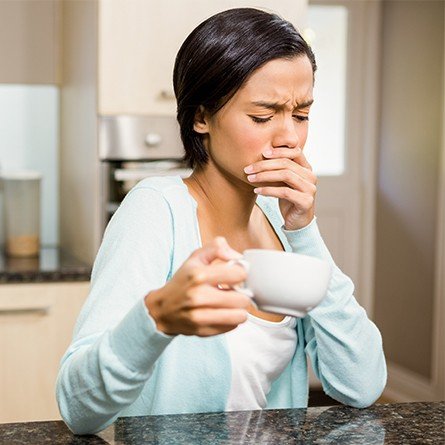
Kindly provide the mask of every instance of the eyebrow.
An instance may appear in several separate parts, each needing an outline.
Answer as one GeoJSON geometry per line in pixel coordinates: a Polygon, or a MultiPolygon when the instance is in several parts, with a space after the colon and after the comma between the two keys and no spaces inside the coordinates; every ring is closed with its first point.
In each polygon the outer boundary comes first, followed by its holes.
{"type": "MultiPolygon", "coordinates": [[[[257,101],[253,101],[252,103],[253,105],[269,109],[276,111],[279,111],[285,108],[286,103],[282,104],[281,104],[277,102],[257,101]]],[[[296,109],[302,109],[310,106],[315,101],[312,99],[299,104],[298,103],[296,109]]]]}

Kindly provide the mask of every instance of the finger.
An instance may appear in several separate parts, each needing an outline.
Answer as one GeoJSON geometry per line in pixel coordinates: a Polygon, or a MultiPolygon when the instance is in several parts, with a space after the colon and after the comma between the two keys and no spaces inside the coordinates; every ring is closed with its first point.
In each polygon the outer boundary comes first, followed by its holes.
{"type": "Polygon", "coordinates": [[[205,283],[210,284],[215,286],[219,284],[225,284],[232,285],[240,283],[247,279],[247,272],[245,268],[241,265],[237,264],[231,264],[227,263],[220,264],[222,263],[213,264],[209,266],[204,267],[203,273],[205,278],[205,283]]]}
{"type": "Polygon", "coordinates": [[[234,330],[238,325],[223,325],[221,326],[211,326],[199,329],[198,332],[194,332],[188,335],[196,335],[202,337],[206,337],[218,335],[234,330]]]}
{"type": "Polygon", "coordinates": [[[185,301],[185,308],[189,309],[196,308],[212,308],[245,309],[249,307],[251,303],[251,299],[247,296],[234,290],[221,290],[215,287],[208,285],[202,285],[189,292],[185,301]]]}
{"type": "Polygon", "coordinates": [[[267,159],[282,158],[294,159],[300,155],[302,151],[303,150],[299,147],[294,148],[282,147],[273,147],[273,148],[266,150],[262,153],[263,157],[267,159]]]}
{"type": "Polygon", "coordinates": [[[287,169],[293,171],[302,177],[306,180],[314,184],[318,183],[317,182],[317,178],[314,173],[310,170],[300,165],[292,159],[284,158],[277,159],[271,159],[257,162],[245,167],[244,171],[248,176],[264,171],[278,170],[283,169],[287,169]]]}
{"type": "Polygon", "coordinates": [[[302,149],[300,153],[294,160],[296,162],[305,168],[311,171],[313,171],[312,167],[308,161],[302,149]]]}
{"type": "Polygon", "coordinates": [[[308,170],[312,171],[312,167],[307,160],[306,156],[305,156],[302,148],[293,148],[279,147],[275,147],[264,152],[262,156],[268,159],[281,158],[287,158],[293,160],[308,170]]]}
{"type": "Polygon", "coordinates": [[[189,269],[186,278],[188,287],[199,286],[197,285],[207,284],[215,286],[219,284],[224,284],[233,285],[244,281],[247,277],[247,272],[242,266],[230,265],[226,262],[224,263],[219,263],[208,265],[200,265],[189,269]]]}
{"type": "Polygon", "coordinates": [[[193,310],[189,315],[189,323],[196,328],[212,326],[214,327],[221,326],[236,326],[247,321],[247,311],[244,309],[212,309],[204,308],[193,310]]]}
{"type": "Polygon", "coordinates": [[[286,169],[287,170],[280,170],[266,171],[251,175],[247,176],[249,182],[256,183],[260,188],[263,184],[261,183],[266,183],[265,186],[271,185],[267,183],[276,182],[280,182],[286,184],[294,189],[296,189],[302,192],[311,194],[315,195],[316,191],[316,186],[312,183],[306,180],[296,173],[294,171],[286,169]]]}
{"type": "Polygon", "coordinates": [[[296,207],[304,212],[312,208],[315,200],[314,196],[292,189],[288,187],[261,187],[259,188],[255,188],[254,192],[261,195],[275,197],[279,198],[284,199],[294,204],[296,207]]]}
{"type": "Polygon", "coordinates": [[[244,172],[249,175],[250,174],[254,174],[266,170],[271,170],[287,168],[297,170],[298,166],[295,162],[290,159],[286,158],[280,158],[276,159],[272,159],[264,160],[253,163],[248,166],[244,167],[244,172]]]}
{"type": "MultiPolygon", "coordinates": [[[[181,335],[193,335],[203,337],[207,337],[211,336],[218,335],[228,332],[236,328],[240,324],[216,325],[201,326],[197,326],[190,324],[184,324],[181,328],[181,335]]],[[[175,335],[175,332],[169,332],[167,329],[166,334],[175,335]]]]}
{"type": "Polygon", "coordinates": [[[230,247],[227,241],[224,237],[219,236],[210,242],[204,245],[202,248],[198,249],[192,253],[191,258],[195,259],[203,264],[209,264],[216,259],[228,260],[243,257],[240,253],[230,247]]]}

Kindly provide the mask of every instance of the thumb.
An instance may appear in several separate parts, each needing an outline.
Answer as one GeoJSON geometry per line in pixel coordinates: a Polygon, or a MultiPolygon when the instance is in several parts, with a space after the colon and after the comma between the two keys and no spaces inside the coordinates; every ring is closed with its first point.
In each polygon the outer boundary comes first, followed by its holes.
{"type": "Polygon", "coordinates": [[[194,257],[204,264],[208,265],[212,263],[215,259],[219,259],[227,261],[233,259],[241,258],[243,256],[238,252],[230,247],[226,239],[222,236],[218,236],[210,242],[205,244],[202,248],[196,250],[191,256],[194,257]]]}

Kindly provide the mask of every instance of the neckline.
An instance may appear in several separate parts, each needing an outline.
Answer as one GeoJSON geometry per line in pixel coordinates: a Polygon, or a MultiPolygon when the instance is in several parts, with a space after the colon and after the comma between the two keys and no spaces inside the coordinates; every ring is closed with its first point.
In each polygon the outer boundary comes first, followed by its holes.
{"type": "Polygon", "coordinates": [[[182,177],[178,176],[176,176],[180,184],[183,188],[196,209],[197,209],[198,205],[197,201],[194,198],[190,192],[188,187],[185,182],[184,182],[182,177]]]}
{"type": "MultiPolygon", "coordinates": [[[[277,236],[283,248],[284,253],[290,250],[286,239],[283,233],[279,229],[281,225],[276,225],[271,216],[269,211],[267,202],[263,197],[259,195],[256,200],[256,204],[267,220],[277,236]]],[[[187,186],[184,182],[181,176],[177,175],[176,174],[175,178],[183,189],[193,206],[195,210],[195,224],[199,243],[199,247],[202,247],[202,242],[197,213],[198,206],[197,202],[191,194],[187,186]]]]}
{"type": "Polygon", "coordinates": [[[248,313],[248,321],[250,321],[256,324],[270,328],[273,328],[286,326],[290,324],[293,318],[292,316],[286,315],[285,316],[282,321],[277,322],[266,320],[262,318],[256,316],[252,314],[248,313]]]}

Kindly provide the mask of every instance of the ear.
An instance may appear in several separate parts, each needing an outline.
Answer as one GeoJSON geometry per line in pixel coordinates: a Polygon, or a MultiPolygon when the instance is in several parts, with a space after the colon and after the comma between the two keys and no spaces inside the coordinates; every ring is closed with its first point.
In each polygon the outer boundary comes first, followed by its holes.
{"type": "Polygon", "coordinates": [[[208,117],[207,113],[202,105],[200,105],[198,110],[197,110],[195,115],[193,128],[195,132],[203,134],[209,133],[208,117]]]}

